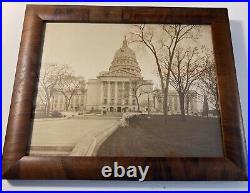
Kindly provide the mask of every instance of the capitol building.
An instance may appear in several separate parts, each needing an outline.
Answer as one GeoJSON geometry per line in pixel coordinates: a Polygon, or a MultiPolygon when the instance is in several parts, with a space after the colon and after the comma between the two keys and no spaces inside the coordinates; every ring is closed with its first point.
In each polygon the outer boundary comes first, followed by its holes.
{"type": "MultiPolygon", "coordinates": [[[[142,76],[140,67],[136,58],[136,54],[128,45],[126,38],[123,39],[122,46],[116,52],[109,68],[108,71],[100,72],[95,79],[89,79],[84,90],[77,91],[72,98],[68,111],[73,112],[93,112],[103,114],[113,113],[134,112],[139,110],[142,112],[163,112],[163,98],[160,90],[155,88],[152,80],[145,80],[142,76]],[[134,92],[137,84],[141,84],[139,89],[134,92]],[[137,94],[138,98],[135,98],[137,94]],[[139,105],[140,109],[137,109],[139,105]]],[[[180,106],[178,93],[173,90],[169,90],[168,97],[168,114],[180,114],[180,106]]],[[[60,92],[56,92],[52,102],[52,111],[65,112],[65,98],[60,92]]],[[[189,114],[197,114],[197,93],[194,91],[190,91],[188,95],[189,101],[189,114]]]]}
{"type": "MultiPolygon", "coordinates": [[[[137,103],[133,89],[139,81],[142,85],[140,88],[141,94],[139,100],[140,111],[145,112],[150,110],[152,112],[162,112],[163,102],[161,95],[157,94],[154,89],[153,81],[149,80],[144,80],[141,74],[141,70],[137,61],[135,52],[129,47],[125,36],[121,48],[118,49],[115,54],[108,71],[102,72],[98,75],[96,79],[92,79],[88,80],[87,87],[86,105],[85,108],[88,111],[98,110],[103,113],[110,112],[129,112],[138,111],[137,103]]],[[[169,114],[180,114],[180,108],[179,97],[177,92],[169,89],[168,100],[168,108],[169,114]]],[[[189,99],[189,113],[193,114],[197,113],[197,93],[194,91],[190,91],[188,95],[189,99]]]]}
{"type": "Polygon", "coordinates": [[[140,110],[145,111],[150,106],[148,103],[152,104],[153,98],[153,82],[150,80],[144,80],[141,74],[141,70],[137,61],[135,53],[132,49],[128,47],[126,37],[123,41],[121,48],[117,50],[112,61],[108,71],[99,73],[96,79],[92,79],[88,80],[87,85],[87,97],[86,110],[99,110],[103,113],[108,112],[126,112],[137,111],[137,102],[133,90],[140,81],[142,85],[139,92],[146,92],[140,96],[139,100],[140,106],[145,107],[140,110]]]}

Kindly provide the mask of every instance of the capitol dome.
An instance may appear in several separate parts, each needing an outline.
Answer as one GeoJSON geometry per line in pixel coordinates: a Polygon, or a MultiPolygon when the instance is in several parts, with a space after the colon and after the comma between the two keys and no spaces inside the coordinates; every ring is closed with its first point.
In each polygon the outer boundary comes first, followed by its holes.
{"type": "Polygon", "coordinates": [[[126,36],[123,41],[122,47],[118,49],[115,53],[113,60],[109,69],[109,72],[106,73],[106,76],[116,76],[135,77],[141,77],[141,73],[140,75],[141,70],[136,59],[136,56],[134,51],[130,48],[129,48],[127,43],[126,36]]]}
{"type": "Polygon", "coordinates": [[[136,60],[136,56],[133,50],[132,49],[128,47],[126,37],[125,38],[123,41],[123,44],[121,48],[117,50],[114,56],[114,60],[129,59],[131,59],[136,60]]]}

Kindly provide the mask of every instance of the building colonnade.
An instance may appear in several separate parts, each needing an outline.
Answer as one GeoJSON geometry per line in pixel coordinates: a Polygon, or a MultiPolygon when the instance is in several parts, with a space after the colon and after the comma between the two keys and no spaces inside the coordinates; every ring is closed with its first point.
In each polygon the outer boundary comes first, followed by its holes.
{"type": "MultiPolygon", "coordinates": [[[[178,93],[176,92],[171,91],[168,96],[168,110],[169,114],[179,114],[181,113],[180,106],[180,102],[178,93]]],[[[186,98],[185,96],[185,111],[187,108],[187,98],[188,100],[188,106],[189,114],[192,114],[197,113],[197,94],[192,92],[190,92],[186,98]]],[[[154,108],[158,110],[159,111],[163,112],[163,106],[162,101],[163,103],[163,98],[162,96],[160,103],[158,100],[157,102],[156,96],[154,96],[153,105],[154,103],[154,108]]]]}
{"type": "Polygon", "coordinates": [[[100,103],[102,107],[102,110],[109,112],[116,112],[135,111],[136,109],[136,103],[134,95],[132,92],[133,84],[136,84],[136,82],[130,81],[123,81],[110,80],[106,81],[101,81],[100,86],[101,86],[100,93],[100,103]]]}
{"type": "MultiPolygon", "coordinates": [[[[74,94],[71,99],[70,102],[68,109],[68,111],[76,111],[74,112],[83,111],[85,110],[86,100],[86,95],[83,93],[79,92],[79,93],[74,94]]],[[[53,96],[51,103],[52,104],[51,107],[52,107],[51,110],[54,111],[65,111],[66,109],[66,100],[64,95],[59,92],[53,96]]]]}

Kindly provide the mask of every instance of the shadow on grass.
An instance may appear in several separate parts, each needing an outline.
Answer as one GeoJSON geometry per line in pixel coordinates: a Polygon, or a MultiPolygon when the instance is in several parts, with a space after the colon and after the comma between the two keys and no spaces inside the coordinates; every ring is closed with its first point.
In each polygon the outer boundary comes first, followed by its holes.
{"type": "Polygon", "coordinates": [[[163,115],[137,115],[127,120],[129,126],[125,127],[119,127],[102,145],[97,152],[97,156],[122,156],[131,157],[129,156],[138,157],[211,157],[219,157],[223,156],[220,127],[220,123],[218,118],[212,118],[193,116],[187,116],[185,121],[182,120],[180,116],[169,116],[167,123],[165,123],[163,115]]]}

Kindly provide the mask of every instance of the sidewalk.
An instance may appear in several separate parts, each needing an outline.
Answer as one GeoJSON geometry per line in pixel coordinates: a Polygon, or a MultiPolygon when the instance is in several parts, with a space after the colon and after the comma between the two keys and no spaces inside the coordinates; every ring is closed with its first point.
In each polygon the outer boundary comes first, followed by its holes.
{"type": "Polygon", "coordinates": [[[88,134],[81,139],[75,146],[70,154],[70,156],[96,156],[96,154],[98,150],[101,145],[109,136],[113,134],[113,133],[118,127],[119,122],[118,121],[113,124],[114,125],[107,127],[109,128],[104,128],[102,132],[100,133],[94,133],[88,134]]]}

